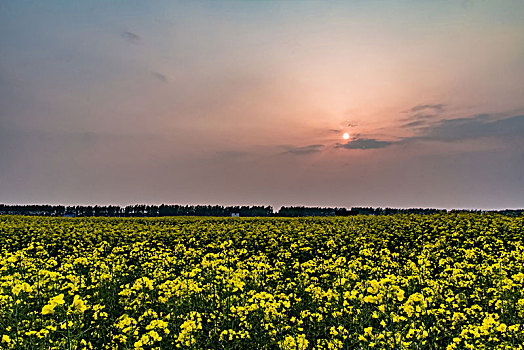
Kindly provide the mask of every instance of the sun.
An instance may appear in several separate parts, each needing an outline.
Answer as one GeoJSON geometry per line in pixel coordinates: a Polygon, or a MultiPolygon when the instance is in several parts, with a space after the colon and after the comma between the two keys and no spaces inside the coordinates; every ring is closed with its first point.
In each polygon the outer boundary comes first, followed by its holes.
{"type": "Polygon", "coordinates": [[[349,133],[345,132],[347,133],[344,133],[342,137],[343,137],[344,140],[348,140],[350,136],[349,133]]]}

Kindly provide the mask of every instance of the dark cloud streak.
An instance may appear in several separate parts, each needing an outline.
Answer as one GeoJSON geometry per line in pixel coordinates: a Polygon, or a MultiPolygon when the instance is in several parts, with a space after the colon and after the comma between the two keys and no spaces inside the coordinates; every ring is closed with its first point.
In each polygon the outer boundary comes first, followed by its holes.
{"type": "Polygon", "coordinates": [[[132,32],[126,31],[121,34],[121,37],[127,42],[133,44],[139,44],[142,40],[142,38],[138,35],[132,32]]]}
{"type": "Polygon", "coordinates": [[[344,144],[337,144],[334,148],[343,148],[352,150],[357,149],[365,150],[372,149],[386,148],[394,143],[390,141],[383,141],[375,139],[369,138],[359,138],[348,142],[344,144]]]}
{"type": "Polygon", "coordinates": [[[409,117],[402,119],[404,121],[409,122],[402,127],[418,126],[429,123],[431,119],[434,119],[440,116],[444,111],[445,104],[423,104],[417,105],[408,110],[404,111],[404,113],[410,113],[409,117]],[[416,121],[418,122],[411,124],[410,122],[413,122],[416,121]]]}
{"type": "Polygon", "coordinates": [[[414,120],[416,121],[412,121],[404,124],[400,127],[407,128],[413,128],[417,127],[426,126],[427,125],[427,121],[423,120],[414,120]]]}
{"type": "Polygon", "coordinates": [[[460,118],[444,120],[435,125],[426,127],[421,130],[422,135],[416,138],[418,139],[446,141],[455,141],[485,137],[502,137],[517,136],[524,137],[524,115],[518,115],[503,119],[493,120],[489,120],[491,115],[481,114],[471,118],[460,118]]]}
{"type": "Polygon", "coordinates": [[[282,147],[286,148],[286,152],[284,152],[288,154],[299,155],[303,155],[315,153],[322,151],[320,150],[325,146],[318,144],[313,144],[315,145],[299,146],[291,146],[287,145],[282,147]]]}
{"type": "Polygon", "coordinates": [[[168,83],[168,79],[167,78],[164,74],[157,72],[151,72],[152,76],[158,80],[165,83],[168,83]]]}
{"type": "Polygon", "coordinates": [[[444,109],[445,105],[443,104],[423,104],[421,105],[417,105],[413,107],[408,111],[411,112],[417,112],[425,110],[431,110],[434,112],[442,112],[444,109]]]}
{"type": "Polygon", "coordinates": [[[433,141],[448,142],[456,142],[481,138],[495,138],[504,139],[513,137],[524,138],[524,115],[519,115],[506,118],[493,120],[491,115],[487,114],[480,114],[469,118],[459,118],[442,120],[432,125],[427,125],[424,120],[414,121],[401,126],[408,128],[416,128],[416,136],[407,137],[401,138],[396,141],[387,141],[370,138],[357,138],[344,144],[337,144],[334,148],[343,148],[351,150],[356,149],[377,149],[399,144],[407,144],[415,142],[433,141]]]}

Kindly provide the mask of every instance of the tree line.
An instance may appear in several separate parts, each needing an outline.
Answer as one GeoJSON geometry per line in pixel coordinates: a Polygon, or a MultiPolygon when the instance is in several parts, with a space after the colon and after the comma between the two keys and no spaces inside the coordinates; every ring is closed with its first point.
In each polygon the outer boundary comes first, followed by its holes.
{"type": "Polygon", "coordinates": [[[273,210],[271,206],[232,206],[210,205],[143,205],[139,204],[122,207],[114,205],[101,206],[97,205],[93,206],[74,206],[52,205],[6,205],[0,204],[0,215],[30,215],[53,216],[64,216],[87,217],[91,216],[112,217],[150,217],[173,216],[231,216],[235,215],[242,216],[273,216],[273,210]]]}
{"type": "MultiPolygon", "coordinates": [[[[277,212],[270,206],[233,206],[211,205],[144,205],[140,204],[124,206],[124,207],[113,205],[101,206],[97,205],[91,206],[35,205],[10,205],[0,204],[0,215],[28,215],[51,216],[86,217],[152,217],[175,216],[208,216],[225,217],[229,216],[252,217],[268,217],[272,216],[283,217],[328,216],[375,215],[410,214],[421,214],[425,215],[449,212],[444,209],[420,208],[401,209],[395,208],[353,207],[349,209],[345,208],[314,207],[296,206],[282,206],[277,212]]],[[[524,209],[508,209],[488,212],[497,213],[508,216],[520,216],[524,214],[524,209]]],[[[450,212],[484,212],[479,210],[452,210],[450,212]]]]}

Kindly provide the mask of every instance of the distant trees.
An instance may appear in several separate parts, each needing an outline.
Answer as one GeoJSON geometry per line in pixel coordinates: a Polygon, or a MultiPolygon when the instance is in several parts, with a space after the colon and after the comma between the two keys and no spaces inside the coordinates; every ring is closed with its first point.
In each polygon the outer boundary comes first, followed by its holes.
{"type": "Polygon", "coordinates": [[[123,207],[111,205],[107,206],[63,206],[59,205],[55,206],[49,205],[8,205],[0,204],[0,215],[28,215],[51,216],[64,216],[87,217],[95,216],[100,217],[148,217],[171,216],[231,216],[234,212],[244,217],[263,216],[273,216],[273,208],[270,206],[241,206],[199,205],[167,205],[163,204],[159,206],[155,205],[131,205],[123,207]]]}
{"type": "MultiPolygon", "coordinates": [[[[282,206],[276,213],[271,206],[232,206],[210,205],[142,205],[138,204],[122,207],[113,205],[103,206],[74,206],[52,205],[10,205],[0,204],[0,215],[37,215],[41,216],[112,217],[151,217],[174,216],[211,216],[224,217],[238,214],[242,217],[267,217],[272,216],[285,217],[330,216],[373,215],[418,214],[427,215],[448,212],[442,209],[422,208],[411,208],[407,209],[391,208],[354,207],[350,209],[340,208],[291,206],[282,206]]],[[[507,216],[524,216],[524,209],[507,209],[498,211],[489,211],[489,213],[496,213],[507,216]]],[[[479,210],[453,210],[449,212],[461,212],[484,213],[479,210]]]]}
{"type": "Polygon", "coordinates": [[[337,209],[335,208],[308,207],[301,206],[291,207],[286,207],[282,206],[276,215],[278,216],[291,217],[317,216],[335,216],[337,209]]]}
{"type": "Polygon", "coordinates": [[[276,215],[279,216],[341,216],[366,215],[379,215],[408,214],[422,214],[427,215],[442,212],[446,212],[446,210],[427,208],[413,208],[407,209],[389,208],[357,207],[353,207],[349,210],[345,208],[332,208],[306,207],[300,206],[298,207],[282,207],[276,215]]]}

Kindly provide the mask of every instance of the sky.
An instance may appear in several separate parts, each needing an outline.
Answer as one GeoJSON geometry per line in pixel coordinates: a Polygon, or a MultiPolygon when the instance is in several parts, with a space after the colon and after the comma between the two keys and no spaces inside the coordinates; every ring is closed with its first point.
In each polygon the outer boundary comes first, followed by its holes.
{"type": "Polygon", "coordinates": [[[0,204],[182,204],[338,206],[409,207],[493,209],[524,208],[524,1],[207,1],[44,1],[4,0],[0,3],[0,204]]]}

